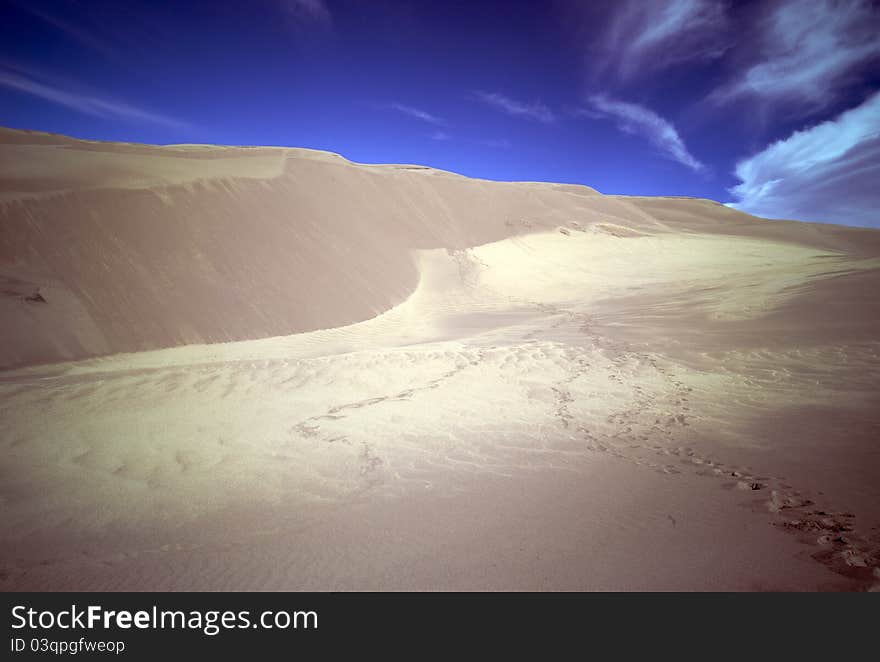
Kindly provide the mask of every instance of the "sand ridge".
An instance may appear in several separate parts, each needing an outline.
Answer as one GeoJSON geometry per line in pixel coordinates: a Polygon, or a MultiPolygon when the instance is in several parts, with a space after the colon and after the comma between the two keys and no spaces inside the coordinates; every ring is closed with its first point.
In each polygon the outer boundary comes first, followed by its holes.
{"type": "Polygon", "coordinates": [[[210,221],[218,243],[185,242],[186,232],[158,244],[132,243],[151,190],[82,191],[66,201],[83,207],[69,236],[82,260],[94,229],[129,260],[104,262],[103,272],[125,281],[126,298],[116,310],[113,288],[73,268],[61,251],[23,259],[41,229],[62,221],[47,200],[21,202],[9,216],[18,227],[7,251],[9,364],[51,355],[54,362],[0,372],[0,416],[4,422],[0,585],[9,590],[33,588],[110,589],[677,589],[762,590],[865,589],[876,584],[880,559],[880,496],[876,482],[880,346],[876,343],[878,258],[876,235],[842,228],[762,221],[704,200],[621,200],[576,187],[483,182],[392,167],[361,167],[343,161],[288,157],[282,176],[172,188],[162,228],[210,221]],[[188,294],[238,288],[215,318],[197,305],[161,309],[148,288],[156,277],[188,294]],[[130,248],[158,257],[174,246],[180,270],[142,269],[130,248]],[[105,207],[134,209],[126,232],[88,220],[105,207]],[[88,320],[101,343],[77,347],[58,334],[88,320]],[[125,334],[160,309],[164,316],[141,329],[144,348],[125,334]],[[287,296],[295,303],[271,325],[265,315],[287,296]],[[338,298],[316,284],[333,276],[349,296],[338,298]],[[221,343],[208,330],[245,318],[221,343]],[[26,354],[20,333],[36,324],[40,330],[26,354]],[[361,224],[363,232],[343,249],[332,244],[361,224]],[[57,285],[44,291],[41,273],[52,263],[57,285]],[[36,288],[46,292],[46,305],[22,300],[36,288]],[[279,241],[279,271],[263,270],[279,241]],[[80,306],[59,311],[57,291],[80,306]],[[301,269],[315,278],[300,282],[285,273],[301,269]],[[31,310],[48,308],[57,329],[31,310]],[[226,223],[211,216],[232,203],[226,223]],[[247,207],[262,220],[233,216],[247,207]],[[259,291],[284,273],[266,298],[259,291]]]}

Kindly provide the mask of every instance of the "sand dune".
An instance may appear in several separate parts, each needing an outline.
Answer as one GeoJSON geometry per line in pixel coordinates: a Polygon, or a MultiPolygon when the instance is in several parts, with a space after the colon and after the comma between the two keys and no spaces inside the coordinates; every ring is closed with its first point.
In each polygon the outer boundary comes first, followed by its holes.
{"type": "Polygon", "coordinates": [[[329,153],[283,148],[119,145],[7,130],[0,134],[2,326],[0,408],[2,449],[0,583],[4,589],[337,589],[836,590],[869,588],[880,581],[880,390],[877,285],[880,280],[880,232],[758,219],[702,199],[608,197],[583,186],[478,181],[424,167],[360,165],[329,153]]]}

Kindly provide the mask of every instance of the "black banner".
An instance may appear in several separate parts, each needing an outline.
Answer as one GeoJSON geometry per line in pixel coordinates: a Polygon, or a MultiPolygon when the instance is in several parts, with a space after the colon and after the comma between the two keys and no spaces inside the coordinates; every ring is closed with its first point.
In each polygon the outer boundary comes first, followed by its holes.
{"type": "Polygon", "coordinates": [[[612,645],[618,654],[636,653],[648,646],[668,650],[674,640],[682,647],[697,639],[749,654],[749,642],[763,646],[775,640],[789,651],[806,646],[812,654],[825,647],[831,652],[875,631],[878,597],[870,594],[856,595],[576,594],[174,593],[24,593],[3,595],[7,639],[3,658],[12,660],[38,657],[117,658],[135,659],[193,655],[249,656],[258,653],[341,653],[361,646],[364,652],[395,651],[406,653],[407,642],[420,642],[410,655],[418,657],[445,649],[454,654],[477,641],[496,649],[515,649],[529,642],[545,651],[571,645],[587,649],[612,645]]]}

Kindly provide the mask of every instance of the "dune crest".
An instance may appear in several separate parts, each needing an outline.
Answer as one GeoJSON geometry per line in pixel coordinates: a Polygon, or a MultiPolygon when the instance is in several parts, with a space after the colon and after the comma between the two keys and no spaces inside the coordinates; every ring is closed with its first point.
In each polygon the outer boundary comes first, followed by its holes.
{"type": "Polygon", "coordinates": [[[0,204],[0,286],[4,320],[0,340],[3,481],[0,487],[0,585],[5,589],[617,589],[666,590],[865,589],[880,581],[880,467],[878,463],[880,231],[757,219],[707,200],[610,196],[573,185],[489,182],[415,166],[355,164],[333,154],[298,149],[120,145],[5,130],[0,145],[5,201],[0,204]]]}
{"type": "Polygon", "coordinates": [[[162,147],[82,141],[44,134],[6,130],[0,132],[0,224],[0,277],[27,281],[40,289],[49,305],[24,307],[14,296],[0,299],[5,320],[0,368],[187,344],[248,339],[336,327],[371,318],[405,299],[417,284],[413,250],[429,248],[460,249],[563,223],[575,216],[585,222],[605,215],[638,216],[628,203],[610,200],[585,187],[479,181],[435,170],[353,164],[331,153],[297,149],[172,146],[162,147]]]}

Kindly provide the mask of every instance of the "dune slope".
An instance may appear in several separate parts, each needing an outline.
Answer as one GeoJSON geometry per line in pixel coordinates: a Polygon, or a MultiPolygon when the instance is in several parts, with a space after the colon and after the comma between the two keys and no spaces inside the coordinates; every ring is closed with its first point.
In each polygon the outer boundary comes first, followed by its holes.
{"type": "Polygon", "coordinates": [[[543,184],[521,185],[472,180],[431,169],[408,166],[363,166],[330,153],[281,148],[159,147],[98,143],[6,130],[0,133],[0,278],[4,284],[3,315],[12,322],[5,326],[0,366],[12,366],[187,344],[247,339],[336,327],[372,317],[405,299],[418,281],[411,250],[422,248],[465,248],[522,232],[603,214],[632,215],[629,204],[606,199],[587,188],[543,184]],[[22,297],[39,290],[47,305],[34,305],[22,297]]]}
{"type": "Polygon", "coordinates": [[[366,166],[332,154],[284,148],[158,147],[83,142],[44,134],[4,131],[0,148],[3,228],[0,250],[4,316],[0,414],[4,423],[0,493],[0,586],[6,589],[439,589],[834,590],[871,588],[880,578],[880,389],[879,307],[874,294],[880,279],[880,232],[756,219],[707,200],[605,196],[583,186],[478,181],[417,166],[366,166]]]}

